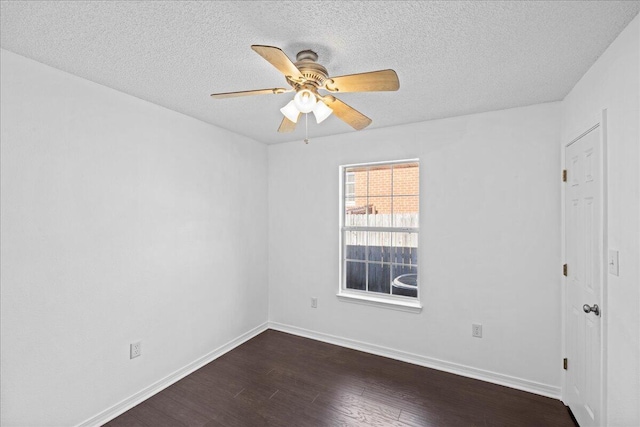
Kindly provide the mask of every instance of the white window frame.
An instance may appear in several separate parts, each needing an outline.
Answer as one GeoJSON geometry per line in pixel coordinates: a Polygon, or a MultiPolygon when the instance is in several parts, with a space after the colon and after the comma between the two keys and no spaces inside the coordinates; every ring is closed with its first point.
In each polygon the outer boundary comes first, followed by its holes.
{"type": "MultiPolygon", "coordinates": [[[[379,231],[415,233],[419,241],[419,227],[414,228],[400,227],[345,227],[345,210],[350,204],[345,206],[346,192],[345,182],[346,170],[350,168],[390,165],[406,163],[416,163],[420,164],[419,159],[404,159],[402,160],[339,165],[339,283],[337,297],[342,301],[369,305],[417,313],[422,310],[420,284],[420,275],[421,270],[418,258],[418,276],[417,297],[411,297],[388,294],[381,294],[364,290],[346,289],[346,261],[344,257],[344,237],[346,231],[379,231]]],[[[418,202],[420,205],[420,198],[418,194],[418,202]]]]}

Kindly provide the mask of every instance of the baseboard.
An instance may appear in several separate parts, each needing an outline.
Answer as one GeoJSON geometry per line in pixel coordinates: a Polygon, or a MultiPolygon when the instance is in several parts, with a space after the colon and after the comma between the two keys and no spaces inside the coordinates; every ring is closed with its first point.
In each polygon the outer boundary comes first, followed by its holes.
{"type": "Polygon", "coordinates": [[[484,381],[548,397],[561,400],[561,388],[524,379],[468,366],[397,350],[377,345],[305,329],[275,322],[269,322],[269,328],[275,330],[316,340],[397,360],[459,375],[484,381]]]}
{"type": "Polygon", "coordinates": [[[207,354],[190,363],[151,385],[87,420],[79,424],[77,427],[86,427],[101,426],[121,414],[147,399],[200,368],[268,329],[268,323],[265,322],[207,354]]]}

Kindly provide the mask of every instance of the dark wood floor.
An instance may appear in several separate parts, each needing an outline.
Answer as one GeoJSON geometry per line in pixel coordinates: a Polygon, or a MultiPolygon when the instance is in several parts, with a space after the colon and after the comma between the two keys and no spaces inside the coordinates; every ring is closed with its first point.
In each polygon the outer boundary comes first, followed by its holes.
{"type": "Polygon", "coordinates": [[[205,426],[209,427],[264,426],[418,426],[542,426],[575,427],[567,411],[560,401],[484,382],[405,363],[275,331],[268,330],[188,376],[108,423],[108,427],[135,426],[205,426]]]}

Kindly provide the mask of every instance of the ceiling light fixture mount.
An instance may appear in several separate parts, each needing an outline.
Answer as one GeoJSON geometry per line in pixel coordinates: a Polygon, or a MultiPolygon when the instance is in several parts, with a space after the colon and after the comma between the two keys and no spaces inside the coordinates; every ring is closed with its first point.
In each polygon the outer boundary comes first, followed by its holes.
{"type": "Polygon", "coordinates": [[[302,50],[296,56],[295,67],[299,70],[303,77],[302,82],[289,76],[285,76],[287,81],[296,90],[306,85],[310,85],[316,88],[322,88],[325,82],[328,78],[328,72],[326,68],[317,62],[318,57],[317,53],[311,50],[302,50]]]}
{"type": "Polygon", "coordinates": [[[329,94],[322,96],[319,91],[324,90],[330,93],[347,92],[393,91],[399,90],[399,81],[396,72],[390,69],[335,77],[330,77],[326,68],[317,62],[318,58],[317,53],[311,50],[301,50],[296,56],[296,63],[292,62],[282,50],[274,46],[255,45],[251,48],[269,62],[284,75],[291,89],[279,88],[220,93],[211,94],[212,98],[227,98],[263,94],[277,94],[295,92],[294,98],[281,109],[284,117],[277,132],[292,132],[295,128],[301,114],[314,113],[317,123],[321,123],[333,113],[339,118],[357,130],[365,129],[373,120],[329,94]]]}

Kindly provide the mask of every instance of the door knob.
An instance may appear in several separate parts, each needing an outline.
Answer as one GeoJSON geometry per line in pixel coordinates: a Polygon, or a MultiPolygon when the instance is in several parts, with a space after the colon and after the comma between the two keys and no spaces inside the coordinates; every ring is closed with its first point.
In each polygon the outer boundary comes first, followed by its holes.
{"type": "Polygon", "coordinates": [[[582,306],[585,313],[589,313],[592,312],[597,316],[600,314],[599,307],[597,304],[592,305],[594,306],[588,306],[590,305],[586,304],[582,306]]]}

